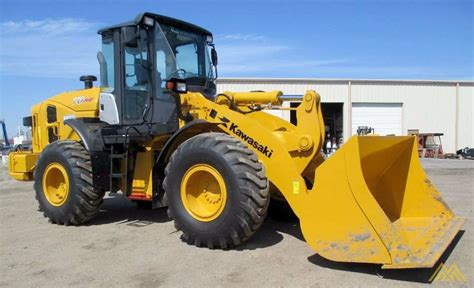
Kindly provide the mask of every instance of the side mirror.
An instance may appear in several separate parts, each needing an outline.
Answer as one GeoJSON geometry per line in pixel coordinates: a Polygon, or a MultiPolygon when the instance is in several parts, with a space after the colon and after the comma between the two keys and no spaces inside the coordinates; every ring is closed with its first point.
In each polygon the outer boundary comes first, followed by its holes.
{"type": "Polygon", "coordinates": [[[138,38],[137,31],[136,27],[129,26],[127,27],[122,27],[121,30],[121,34],[122,44],[129,47],[138,47],[138,38]]]}
{"type": "Polygon", "coordinates": [[[218,57],[216,49],[213,47],[212,46],[211,53],[211,60],[213,65],[216,66],[218,65],[218,57]]]}

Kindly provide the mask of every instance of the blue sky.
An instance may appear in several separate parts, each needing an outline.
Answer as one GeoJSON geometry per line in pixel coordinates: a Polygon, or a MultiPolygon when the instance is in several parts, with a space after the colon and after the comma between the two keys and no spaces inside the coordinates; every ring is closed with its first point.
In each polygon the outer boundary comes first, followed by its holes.
{"type": "Polygon", "coordinates": [[[77,80],[83,74],[98,74],[98,66],[95,55],[100,48],[100,40],[96,32],[100,27],[130,20],[144,10],[178,18],[195,23],[213,32],[219,55],[219,77],[289,77],[399,79],[473,79],[473,20],[474,14],[473,1],[221,1],[143,1],[121,0],[91,1],[1,0],[0,5],[0,118],[6,119],[10,134],[14,132],[22,117],[29,114],[30,106],[62,91],[80,89],[83,84],[77,80]]]}

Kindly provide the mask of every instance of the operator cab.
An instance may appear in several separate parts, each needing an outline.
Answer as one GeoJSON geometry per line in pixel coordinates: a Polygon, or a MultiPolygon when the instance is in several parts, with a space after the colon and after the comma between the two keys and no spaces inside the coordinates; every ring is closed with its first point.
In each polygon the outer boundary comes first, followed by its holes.
{"type": "Polygon", "coordinates": [[[97,55],[100,65],[101,94],[100,99],[100,116],[102,121],[114,125],[125,125],[146,126],[148,131],[152,135],[171,133],[178,129],[178,123],[176,99],[170,94],[166,92],[166,84],[168,80],[175,79],[185,83],[187,91],[202,93],[205,97],[214,98],[216,91],[215,81],[217,73],[217,54],[214,48],[212,33],[198,26],[179,20],[151,13],[142,13],[132,21],[104,28],[98,31],[102,38],[102,50],[97,55]]]}

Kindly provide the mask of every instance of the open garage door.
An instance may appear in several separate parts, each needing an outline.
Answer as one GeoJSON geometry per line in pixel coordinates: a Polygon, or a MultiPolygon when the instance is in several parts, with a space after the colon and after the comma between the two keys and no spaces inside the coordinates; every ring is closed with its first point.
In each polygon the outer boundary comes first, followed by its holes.
{"type": "Polygon", "coordinates": [[[368,126],[374,128],[376,134],[383,135],[402,135],[402,103],[352,103],[352,135],[357,134],[357,130],[359,126],[368,126]]]}

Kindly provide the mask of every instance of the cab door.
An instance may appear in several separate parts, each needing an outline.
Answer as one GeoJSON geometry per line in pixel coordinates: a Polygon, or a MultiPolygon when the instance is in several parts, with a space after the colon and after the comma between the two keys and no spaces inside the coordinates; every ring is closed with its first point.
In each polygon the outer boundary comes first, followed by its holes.
{"type": "Polygon", "coordinates": [[[122,118],[123,124],[138,124],[145,121],[146,113],[152,91],[151,74],[151,62],[148,53],[147,31],[143,30],[140,30],[137,45],[134,46],[125,44],[123,46],[122,61],[123,65],[122,98],[122,118]]]}

